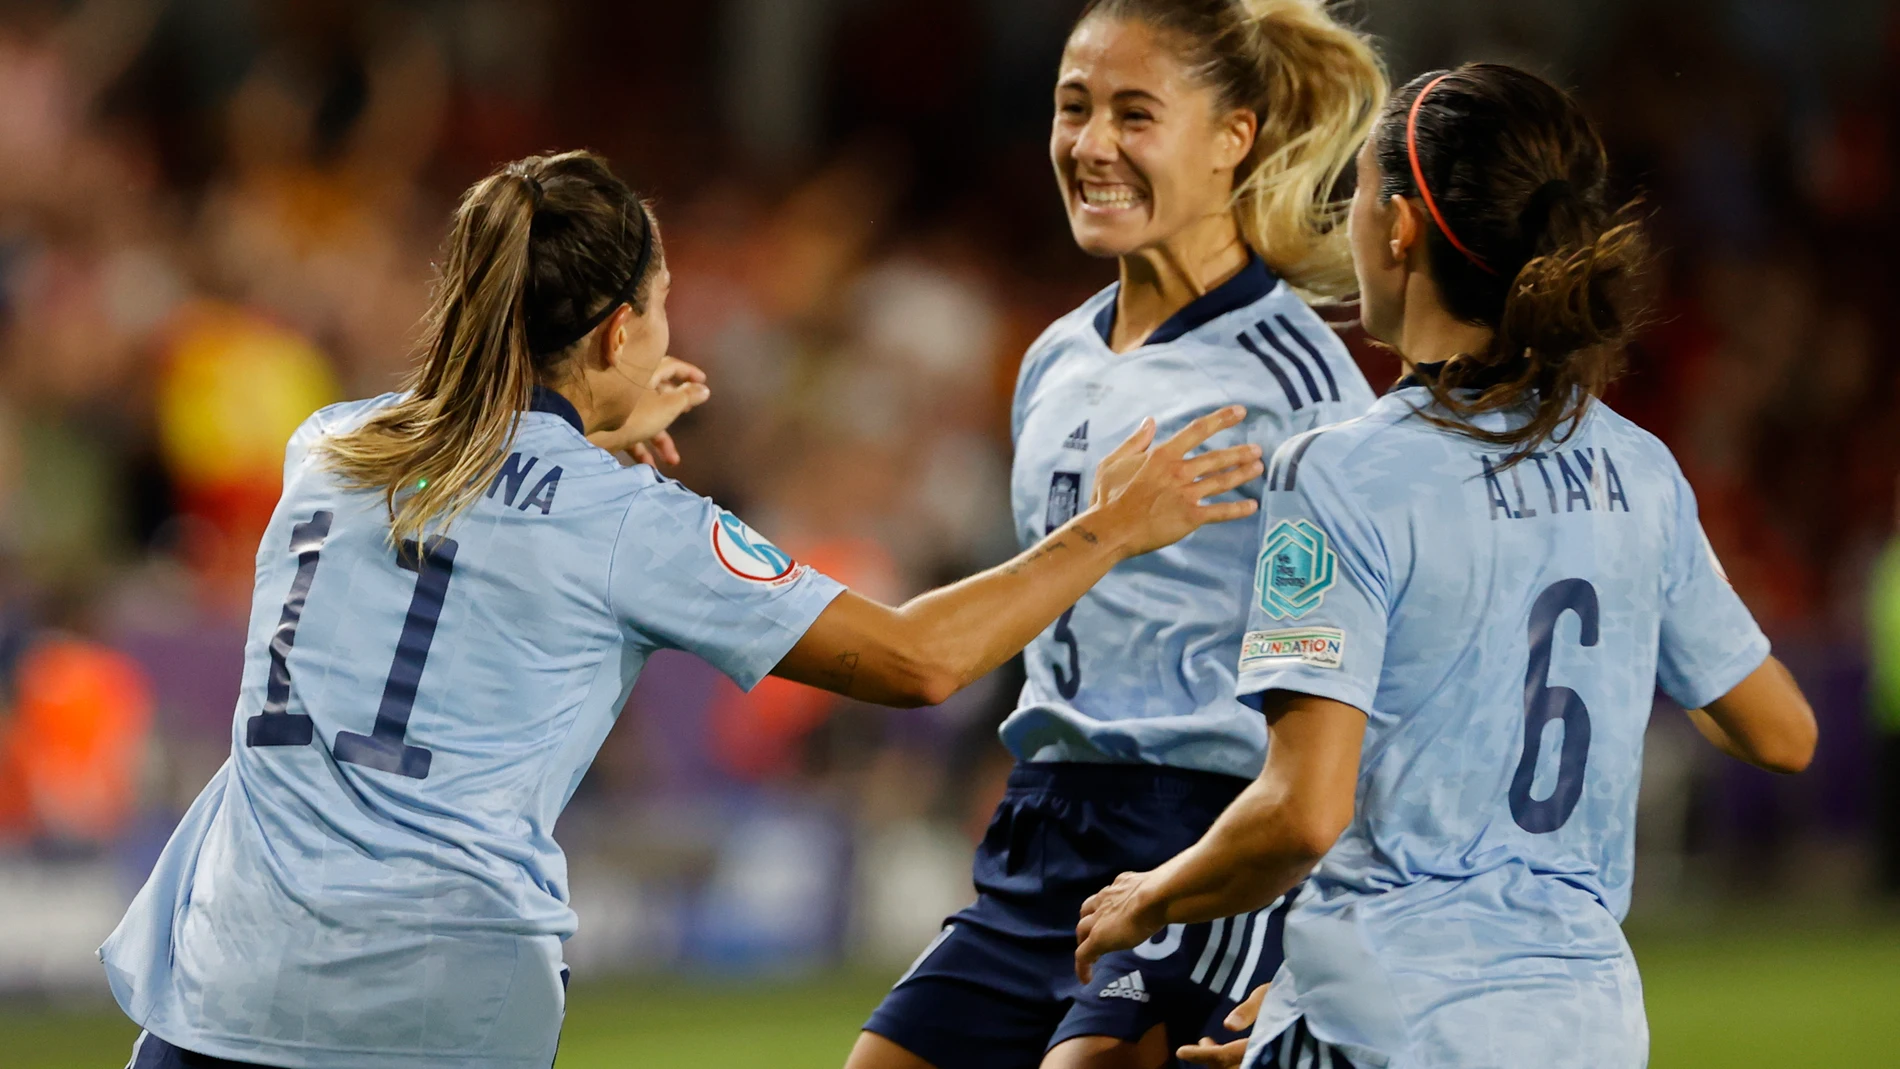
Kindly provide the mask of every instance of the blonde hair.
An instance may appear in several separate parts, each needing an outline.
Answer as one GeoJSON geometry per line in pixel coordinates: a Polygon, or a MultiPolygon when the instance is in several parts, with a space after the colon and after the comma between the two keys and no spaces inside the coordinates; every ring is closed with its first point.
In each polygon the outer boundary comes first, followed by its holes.
{"type": "Polygon", "coordinates": [[[392,542],[419,538],[431,525],[446,528],[477,502],[500,472],[522,412],[529,408],[536,383],[547,381],[586,335],[623,303],[643,313],[645,284],[659,271],[658,236],[646,206],[597,156],[583,151],[516,160],[471,186],[456,209],[424,331],[421,361],[405,385],[405,396],[351,430],[326,438],[320,446],[325,462],[348,487],[379,490],[389,511],[392,542]]]}
{"type": "Polygon", "coordinates": [[[1343,224],[1347,204],[1334,193],[1370,132],[1389,89],[1384,64],[1366,36],[1337,19],[1323,0],[1092,0],[1077,22],[1099,15],[1142,22],[1175,37],[1181,58],[1199,81],[1218,90],[1223,106],[1253,111],[1259,123],[1253,149],[1237,170],[1233,206],[1244,241],[1282,277],[1308,293],[1332,298],[1353,292],[1354,278],[1343,224]]]}

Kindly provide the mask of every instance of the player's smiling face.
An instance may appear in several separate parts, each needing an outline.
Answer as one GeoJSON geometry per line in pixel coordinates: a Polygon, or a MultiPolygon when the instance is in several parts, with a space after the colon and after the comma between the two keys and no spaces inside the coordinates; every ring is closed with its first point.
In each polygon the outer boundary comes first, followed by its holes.
{"type": "Polygon", "coordinates": [[[1059,69],[1051,137],[1051,158],[1078,245],[1093,256],[1119,256],[1158,246],[1194,223],[1229,211],[1235,170],[1251,146],[1253,123],[1250,112],[1241,119],[1221,109],[1217,91],[1194,80],[1164,37],[1140,22],[1101,17],[1084,20],[1070,37],[1059,69]]]}

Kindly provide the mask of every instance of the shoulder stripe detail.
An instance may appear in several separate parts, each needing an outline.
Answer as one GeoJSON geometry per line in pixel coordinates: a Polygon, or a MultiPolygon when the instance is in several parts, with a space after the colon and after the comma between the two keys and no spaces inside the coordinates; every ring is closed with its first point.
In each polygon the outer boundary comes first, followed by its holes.
{"type": "Polygon", "coordinates": [[[1292,382],[1278,364],[1255,343],[1245,332],[1237,336],[1238,342],[1260,360],[1272,374],[1278,382],[1283,391],[1292,410],[1297,411],[1304,406],[1292,382]]]}
{"type": "Polygon", "coordinates": [[[1284,315],[1276,315],[1275,318],[1278,323],[1298,345],[1306,351],[1318,367],[1327,384],[1331,401],[1336,402],[1340,401],[1340,394],[1335,377],[1317,347],[1292,325],[1284,315]]]}
{"type": "Polygon", "coordinates": [[[1288,346],[1281,341],[1266,322],[1264,320],[1256,322],[1256,327],[1269,344],[1285,359],[1293,365],[1301,377],[1313,401],[1318,404],[1322,399],[1317,382],[1312,374],[1288,346]]]}
{"type": "Polygon", "coordinates": [[[1284,485],[1280,488],[1291,492],[1296,489],[1296,481],[1299,468],[1305,454],[1320,435],[1319,431],[1307,433],[1288,458],[1285,470],[1284,485]]]}

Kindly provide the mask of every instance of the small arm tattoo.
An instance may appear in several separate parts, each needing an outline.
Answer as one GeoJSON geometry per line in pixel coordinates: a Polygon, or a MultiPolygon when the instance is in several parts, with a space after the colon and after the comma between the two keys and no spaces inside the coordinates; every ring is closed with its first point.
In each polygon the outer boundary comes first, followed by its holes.
{"type": "Polygon", "coordinates": [[[838,691],[847,691],[854,681],[860,657],[857,651],[846,651],[836,658],[836,668],[828,670],[825,674],[831,689],[838,691]]]}
{"type": "Polygon", "coordinates": [[[1008,565],[1005,570],[1006,574],[1015,575],[1036,560],[1066,548],[1066,543],[1059,539],[1046,541],[1036,546],[1028,553],[1016,561],[1008,565]]]}

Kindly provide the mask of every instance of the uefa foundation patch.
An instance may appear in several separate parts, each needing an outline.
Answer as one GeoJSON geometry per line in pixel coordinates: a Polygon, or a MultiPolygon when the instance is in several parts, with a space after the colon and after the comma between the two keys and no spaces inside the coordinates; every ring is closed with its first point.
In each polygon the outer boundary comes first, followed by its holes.
{"type": "Polygon", "coordinates": [[[799,566],[790,556],[729,512],[721,510],[714,519],[710,535],[713,552],[723,567],[731,574],[747,581],[771,585],[780,585],[795,579],[799,566]]]}
{"type": "Polygon", "coordinates": [[[1334,669],[1341,667],[1345,634],[1339,629],[1314,627],[1264,631],[1250,631],[1244,636],[1239,671],[1244,673],[1301,664],[1334,669]]]}

